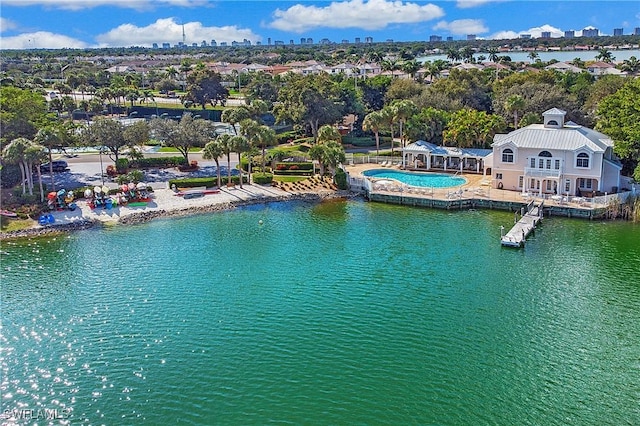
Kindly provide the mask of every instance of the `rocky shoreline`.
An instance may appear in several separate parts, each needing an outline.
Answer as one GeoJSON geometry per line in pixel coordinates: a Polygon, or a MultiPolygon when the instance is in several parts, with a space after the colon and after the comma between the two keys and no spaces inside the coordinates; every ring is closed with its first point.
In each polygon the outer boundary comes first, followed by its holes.
{"type": "MultiPolygon", "coordinates": [[[[275,202],[302,201],[312,203],[316,203],[330,200],[349,199],[358,197],[360,195],[345,191],[329,193],[304,193],[269,196],[209,204],[201,206],[189,206],[182,208],[165,209],[161,208],[129,214],[119,218],[116,224],[129,225],[142,224],[158,218],[181,217],[227,211],[247,205],[262,204],[275,202]]],[[[0,233],[0,241],[8,240],[46,237],[104,225],[102,221],[91,219],[82,219],[73,222],[44,226],[36,226],[32,228],[15,231],[0,233]]]]}

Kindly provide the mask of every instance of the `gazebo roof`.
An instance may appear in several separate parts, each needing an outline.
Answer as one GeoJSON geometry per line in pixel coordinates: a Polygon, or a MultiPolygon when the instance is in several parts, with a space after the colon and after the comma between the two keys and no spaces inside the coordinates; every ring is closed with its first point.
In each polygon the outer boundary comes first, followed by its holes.
{"type": "Polygon", "coordinates": [[[432,143],[421,140],[419,140],[403,148],[403,153],[418,153],[451,157],[475,157],[473,158],[485,157],[492,153],[492,149],[468,148],[446,147],[436,145],[432,143]]]}

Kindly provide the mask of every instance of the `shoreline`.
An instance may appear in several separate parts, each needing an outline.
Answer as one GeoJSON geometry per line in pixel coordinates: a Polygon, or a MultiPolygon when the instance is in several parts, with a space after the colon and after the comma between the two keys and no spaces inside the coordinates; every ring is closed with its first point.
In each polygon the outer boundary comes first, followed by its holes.
{"type": "Polygon", "coordinates": [[[55,219],[55,224],[42,226],[37,224],[30,228],[14,231],[0,233],[0,241],[5,241],[45,237],[109,225],[134,225],[146,223],[155,219],[193,216],[197,215],[228,211],[244,206],[277,202],[301,201],[313,203],[317,203],[329,200],[355,198],[361,195],[348,191],[300,192],[296,193],[283,191],[272,187],[265,187],[257,185],[246,185],[242,188],[221,189],[220,193],[187,200],[176,196],[172,190],[166,189],[161,189],[154,191],[154,197],[147,207],[135,208],[123,206],[108,210],[102,209],[95,210],[90,209],[86,201],[78,201],[78,208],[74,211],[51,212],[55,219]]]}

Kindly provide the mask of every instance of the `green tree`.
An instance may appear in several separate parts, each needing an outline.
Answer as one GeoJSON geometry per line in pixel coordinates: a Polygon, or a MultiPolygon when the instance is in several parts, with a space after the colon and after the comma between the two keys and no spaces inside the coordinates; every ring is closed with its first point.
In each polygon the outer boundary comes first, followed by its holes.
{"type": "Polygon", "coordinates": [[[220,140],[214,139],[207,143],[206,144],[203,150],[203,159],[210,160],[214,160],[216,164],[217,176],[217,183],[218,187],[221,187],[221,171],[219,161],[220,157],[225,154],[223,147],[220,140]]]}
{"type": "Polygon", "coordinates": [[[526,105],[526,103],[523,97],[519,95],[510,95],[505,102],[505,110],[509,113],[513,114],[513,125],[516,130],[518,127],[518,113],[524,109],[526,105]]]}
{"type": "Polygon", "coordinates": [[[234,136],[230,134],[227,133],[217,136],[216,142],[220,145],[220,148],[227,160],[227,169],[228,185],[231,185],[231,168],[230,164],[231,160],[231,153],[234,152],[233,140],[234,136]]]}
{"type": "Polygon", "coordinates": [[[401,144],[404,149],[406,143],[406,139],[404,131],[404,125],[410,117],[411,118],[417,111],[417,107],[412,101],[408,100],[401,100],[393,102],[392,104],[395,113],[394,117],[396,122],[398,122],[399,126],[399,132],[401,140],[401,144]]]}
{"type": "Polygon", "coordinates": [[[417,114],[411,117],[407,123],[406,130],[407,136],[414,140],[422,139],[429,142],[439,145],[442,144],[443,138],[443,132],[449,120],[449,114],[448,112],[430,107],[431,108],[425,108],[417,114]]]}
{"type": "Polygon", "coordinates": [[[249,141],[246,137],[242,136],[233,136],[231,139],[231,144],[233,151],[237,153],[238,157],[238,162],[239,178],[240,188],[243,188],[243,176],[241,164],[241,157],[242,153],[251,150],[251,145],[249,141]]]}
{"type": "MultiPolygon", "coordinates": [[[[27,147],[24,153],[24,157],[30,172],[35,168],[38,179],[40,197],[40,201],[44,202],[44,192],[42,180],[42,176],[40,166],[47,157],[44,146],[32,142],[27,147]]],[[[31,187],[30,194],[32,193],[33,184],[32,173],[28,173],[31,187]]]]}
{"type": "Polygon", "coordinates": [[[167,146],[176,148],[183,156],[187,164],[189,164],[189,152],[192,147],[204,147],[206,143],[215,138],[215,128],[212,122],[208,120],[194,118],[192,114],[188,113],[184,113],[179,122],[165,118],[156,118],[151,121],[150,127],[157,139],[161,141],[167,146]]]}
{"type": "Polygon", "coordinates": [[[106,148],[112,158],[113,161],[117,163],[123,149],[127,147],[134,150],[141,144],[148,140],[148,129],[145,122],[139,122],[133,125],[126,127],[118,121],[108,118],[97,118],[91,125],[86,127],[82,133],[86,144],[106,148]]]}
{"type": "Polygon", "coordinates": [[[39,94],[26,90],[14,87],[0,87],[0,134],[1,140],[5,143],[14,139],[21,138],[32,139],[40,128],[49,122],[47,105],[43,96],[39,94]]]}
{"type": "Polygon", "coordinates": [[[60,127],[48,126],[39,130],[35,137],[35,141],[37,142],[46,148],[48,154],[49,164],[49,170],[51,181],[51,190],[55,191],[55,179],[53,171],[53,161],[52,150],[56,148],[61,150],[64,146],[64,138],[60,127]]]}
{"type": "Polygon", "coordinates": [[[640,78],[629,81],[615,93],[605,98],[598,104],[596,129],[610,136],[614,141],[614,152],[622,159],[625,173],[633,173],[635,181],[640,181],[640,78]]]}
{"type": "Polygon", "coordinates": [[[31,179],[32,175],[31,170],[32,170],[27,161],[26,151],[32,143],[29,139],[21,137],[13,140],[3,148],[2,153],[3,160],[10,164],[16,164],[20,167],[22,186],[22,194],[26,196],[27,189],[29,189],[29,194],[33,195],[33,187],[31,179]]]}
{"type": "Polygon", "coordinates": [[[365,116],[363,123],[363,130],[367,131],[371,131],[375,134],[376,148],[376,155],[379,156],[380,143],[379,136],[379,132],[383,127],[385,123],[383,115],[378,111],[374,111],[365,116]]]}
{"type": "Polygon", "coordinates": [[[202,106],[203,111],[208,103],[214,106],[219,102],[224,104],[229,93],[227,89],[221,85],[221,77],[219,74],[207,69],[199,69],[187,75],[186,79],[187,85],[185,99],[202,106]]]}
{"type": "Polygon", "coordinates": [[[595,57],[596,60],[601,61],[608,63],[612,63],[615,58],[609,50],[605,48],[601,48],[600,50],[599,48],[599,53],[595,57]]]}
{"type": "Polygon", "coordinates": [[[484,112],[470,109],[462,109],[452,114],[446,128],[443,133],[443,139],[446,144],[462,148],[471,147],[483,148],[489,146],[495,134],[502,131],[506,128],[506,123],[502,117],[484,112]]]}

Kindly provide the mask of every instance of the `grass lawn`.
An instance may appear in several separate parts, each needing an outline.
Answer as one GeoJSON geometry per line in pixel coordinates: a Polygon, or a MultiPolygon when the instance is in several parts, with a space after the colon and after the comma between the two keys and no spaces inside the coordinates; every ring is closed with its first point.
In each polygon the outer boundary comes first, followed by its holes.
{"type": "Polygon", "coordinates": [[[30,219],[9,219],[3,218],[0,222],[1,223],[0,230],[4,232],[16,231],[30,228],[34,225],[34,221],[30,219]]]}
{"type": "Polygon", "coordinates": [[[302,181],[309,178],[309,176],[290,176],[274,175],[273,178],[274,181],[287,182],[295,182],[302,181]]]}

